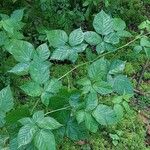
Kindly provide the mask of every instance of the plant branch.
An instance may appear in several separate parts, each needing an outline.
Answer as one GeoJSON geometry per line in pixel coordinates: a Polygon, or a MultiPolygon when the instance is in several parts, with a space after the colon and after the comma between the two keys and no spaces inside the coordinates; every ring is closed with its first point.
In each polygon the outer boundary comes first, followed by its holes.
{"type": "Polygon", "coordinates": [[[137,90],[138,89],[134,89],[134,92],[138,94],[139,95],[141,95],[146,96],[150,94],[149,92],[145,92],[147,93],[137,90]]]}
{"type": "Polygon", "coordinates": [[[46,113],[45,116],[52,113],[60,111],[69,109],[70,107],[71,109],[71,106],[67,106],[62,108],[54,110],[53,110],[49,112],[46,113]]]}
{"type": "Polygon", "coordinates": [[[137,84],[136,89],[139,89],[139,87],[142,81],[142,79],[146,70],[149,65],[149,60],[148,58],[142,69],[139,79],[137,84]]]}
{"type": "Polygon", "coordinates": [[[57,80],[60,80],[65,77],[72,72],[78,68],[85,65],[89,63],[91,63],[97,60],[102,57],[107,55],[111,53],[113,53],[128,46],[133,43],[137,40],[141,38],[142,36],[146,36],[146,35],[150,34],[150,32],[146,34],[143,34],[145,35],[140,34],[137,36],[136,37],[136,38],[130,41],[124,45],[116,49],[116,51],[112,51],[104,53],[105,54],[100,55],[91,61],[88,61],[80,64],[76,66],[62,76],[57,80]]]}
{"type": "Polygon", "coordinates": [[[35,103],[31,111],[31,113],[32,115],[35,108],[36,108],[40,100],[39,98],[35,103]]]}

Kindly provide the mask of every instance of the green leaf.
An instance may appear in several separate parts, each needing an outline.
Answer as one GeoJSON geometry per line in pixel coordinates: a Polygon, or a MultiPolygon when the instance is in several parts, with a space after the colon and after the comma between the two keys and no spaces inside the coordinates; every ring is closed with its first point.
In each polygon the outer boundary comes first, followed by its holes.
{"type": "Polygon", "coordinates": [[[134,51],[137,53],[140,53],[143,49],[143,47],[139,45],[138,45],[134,47],[134,51]]]}
{"type": "Polygon", "coordinates": [[[83,110],[79,110],[78,112],[77,110],[76,117],[78,124],[82,123],[85,119],[85,111],[83,110]]]}
{"type": "MultiPolygon", "coordinates": [[[[86,94],[93,90],[91,81],[87,78],[84,78],[80,80],[79,79],[78,84],[83,86],[82,90],[83,92],[81,93],[86,94]]],[[[93,93],[93,92],[92,91],[92,93],[93,93]]]]}
{"type": "Polygon", "coordinates": [[[69,43],[71,46],[75,46],[81,44],[83,42],[84,38],[84,34],[82,30],[81,29],[80,27],[79,29],[77,29],[71,32],[69,36],[69,43]]]}
{"type": "Polygon", "coordinates": [[[56,47],[57,48],[61,46],[63,46],[67,43],[65,42],[68,42],[68,36],[65,31],[61,30],[50,30],[52,31],[47,31],[47,37],[50,44],[50,46],[56,47]]]}
{"type": "Polygon", "coordinates": [[[47,106],[49,105],[50,98],[54,95],[48,92],[43,92],[41,96],[41,100],[44,105],[47,106]]]}
{"type": "Polygon", "coordinates": [[[4,127],[2,126],[4,125],[6,121],[5,120],[6,114],[4,112],[0,112],[0,127],[4,127]]]}
{"type": "Polygon", "coordinates": [[[133,94],[124,94],[122,97],[125,101],[130,102],[130,100],[133,96],[133,94]]]}
{"type": "Polygon", "coordinates": [[[116,51],[117,48],[113,45],[109,43],[107,43],[105,41],[105,47],[106,51],[109,51],[107,52],[112,51],[116,51]]]}
{"type": "Polygon", "coordinates": [[[85,54],[86,52],[86,57],[88,61],[91,61],[97,57],[97,54],[94,52],[90,50],[92,49],[88,48],[87,47],[85,54]]]}
{"type": "Polygon", "coordinates": [[[120,18],[114,18],[113,21],[113,26],[115,31],[120,31],[120,29],[122,33],[122,29],[123,31],[126,27],[126,26],[125,22],[120,18]]]}
{"type": "Polygon", "coordinates": [[[42,103],[47,106],[49,105],[49,101],[52,96],[55,96],[56,93],[58,93],[62,86],[62,85],[61,81],[59,81],[56,79],[52,79],[48,81],[47,81],[44,86],[44,91],[41,96],[42,103]]]}
{"type": "Polygon", "coordinates": [[[10,70],[7,72],[13,73],[17,75],[24,75],[28,74],[30,63],[19,63],[16,65],[10,70]]]}
{"type": "Polygon", "coordinates": [[[1,22],[4,29],[6,31],[9,33],[13,34],[15,29],[14,29],[16,22],[14,19],[5,19],[7,20],[2,20],[1,22]]]}
{"type": "Polygon", "coordinates": [[[89,66],[88,71],[88,76],[92,79],[98,79],[96,80],[101,79],[106,79],[108,73],[108,69],[109,65],[107,61],[108,60],[106,60],[103,58],[100,59],[94,62],[89,66]]]}
{"type": "Polygon", "coordinates": [[[72,47],[72,51],[77,53],[82,52],[87,48],[88,44],[82,43],[81,44],[76,46],[72,47]]]}
{"type": "Polygon", "coordinates": [[[26,124],[28,125],[23,126],[19,131],[17,139],[18,141],[18,148],[22,148],[21,147],[26,145],[30,143],[31,143],[32,140],[37,130],[37,127],[31,124],[26,124]]]}
{"type": "Polygon", "coordinates": [[[71,48],[68,46],[62,46],[60,47],[53,51],[55,52],[52,53],[51,60],[59,60],[64,61],[62,60],[68,59],[68,58],[70,54],[71,48]]]}
{"type": "Polygon", "coordinates": [[[123,101],[123,97],[121,96],[116,96],[114,97],[112,102],[115,104],[119,104],[123,101]]]}
{"type": "Polygon", "coordinates": [[[39,57],[42,61],[44,61],[48,59],[50,55],[50,51],[46,43],[45,43],[41,45],[36,49],[37,51],[37,53],[39,57]]]}
{"type": "Polygon", "coordinates": [[[143,37],[142,39],[141,37],[140,44],[141,46],[146,47],[150,47],[150,41],[147,37],[143,37]]]}
{"type": "Polygon", "coordinates": [[[124,30],[122,31],[118,31],[116,32],[117,36],[122,37],[132,37],[132,34],[129,32],[124,30]]]}
{"type": "Polygon", "coordinates": [[[103,42],[99,43],[96,47],[96,50],[98,54],[102,54],[106,49],[105,42],[103,42]]]}
{"type": "Polygon", "coordinates": [[[39,120],[44,119],[44,111],[38,111],[34,113],[32,119],[33,119],[36,124],[39,120]]]}
{"type": "Polygon", "coordinates": [[[37,83],[32,81],[29,81],[27,82],[23,85],[20,87],[26,94],[33,97],[37,97],[41,95],[43,90],[41,86],[37,83]]]}
{"type": "Polygon", "coordinates": [[[41,129],[35,136],[34,139],[34,144],[38,150],[56,150],[56,147],[55,140],[54,136],[52,132],[48,130],[41,129]]]}
{"type": "Polygon", "coordinates": [[[68,60],[69,60],[73,63],[75,63],[78,57],[78,53],[74,51],[72,50],[74,49],[71,49],[70,54],[68,58],[68,60]]]}
{"type": "Polygon", "coordinates": [[[115,104],[114,106],[114,110],[118,119],[122,119],[124,114],[124,112],[123,107],[119,104],[115,104]]]}
{"type": "Polygon", "coordinates": [[[86,99],[86,110],[89,111],[93,110],[98,104],[98,98],[96,93],[92,93],[88,94],[88,95],[86,99]]]}
{"type": "Polygon", "coordinates": [[[99,124],[98,126],[98,124],[91,114],[86,112],[85,115],[85,125],[88,130],[94,133],[96,133],[98,129],[99,124]]]}
{"type": "Polygon", "coordinates": [[[36,82],[40,84],[42,84],[49,80],[50,75],[49,66],[50,68],[50,63],[46,61],[45,62],[35,61],[36,60],[32,61],[30,66],[29,71],[30,74],[32,79],[36,82]]]}
{"type": "Polygon", "coordinates": [[[38,122],[37,123],[40,128],[42,128],[52,130],[57,129],[61,127],[62,127],[62,125],[54,119],[50,117],[45,117],[45,118],[38,120],[38,122]]]}
{"type": "Polygon", "coordinates": [[[20,9],[13,11],[13,13],[11,14],[11,18],[17,21],[21,21],[23,17],[24,11],[24,9],[20,9]]]}
{"type": "Polygon", "coordinates": [[[114,32],[113,32],[109,34],[104,37],[104,41],[108,43],[114,44],[118,44],[119,43],[119,39],[118,35],[114,32]]]}
{"type": "Polygon", "coordinates": [[[32,44],[28,42],[20,40],[11,40],[7,46],[5,46],[6,50],[13,55],[16,60],[20,62],[28,62],[32,59],[34,50],[34,48],[32,44]]]}
{"type": "Polygon", "coordinates": [[[65,61],[63,60],[67,59],[74,63],[77,59],[78,57],[78,53],[81,52],[82,52],[86,49],[87,45],[87,44],[82,43],[82,44],[72,47],[68,46],[63,46],[56,49],[53,53],[51,57],[51,60],[58,60],[65,61]]]}
{"type": "Polygon", "coordinates": [[[145,30],[150,31],[150,21],[148,20],[147,20],[143,22],[137,27],[140,29],[147,29],[145,30]]]}
{"type": "Polygon", "coordinates": [[[52,79],[50,80],[47,82],[46,82],[44,87],[45,91],[50,93],[54,94],[58,93],[60,89],[62,86],[61,80],[60,82],[58,79],[52,79]]]}
{"type": "Polygon", "coordinates": [[[23,118],[28,118],[26,117],[30,116],[30,114],[29,109],[27,105],[20,105],[20,106],[14,109],[7,113],[6,118],[6,120],[7,126],[12,125],[13,125],[17,124],[19,120],[23,118]]]}
{"type": "Polygon", "coordinates": [[[8,38],[6,33],[2,31],[0,31],[0,46],[3,46],[5,43],[7,39],[8,38]]]}
{"type": "Polygon", "coordinates": [[[150,47],[146,48],[145,46],[144,50],[146,54],[147,57],[150,58],[150,47]]]}
{"type": "Polygon", "coordinates": [[[110,137],[114,140],[120,140],[120,137],[116,134],[109,134],[110,137]]]}
{"type": "Polygon", "coordinates": [[[98,81],[93,84],[93,89],[98,93],[102,95],[106,95],[112,93],[113,92],[112,87],[110,84],[104,81],[98,81]]]}
{"type": "Polygon", "coordinates": [[[96,15],[93,22],[93,26],[96,32],[103,35],[107,35],[112,32],[113,32],[113,22],[112,18],[108,15],[102,10],[101,12],[96,15]]]}
{"type": "Polygon", "coordinates": [[[96,50],[98,54],[100,54],[104,52],[105,51],[109,51],[107,52],[111,51],[115,51],[116,49],[117,48],[113,45],[109,43],[103,42],[102,42],[96,46],[96,50]]]}
{"type": "Polygon", "coordinates": [[[100,35],[99,36],[96,32],[90,31],[88,31],[84,33],[84,37],[86,42],[91,45],[97,45],[102,42],[102,39],[100,35]]]}
{"type": "Polygon", "coordinates": [[[71,107],[77,109],[79,107],[81,103],[80,102],[80,93],[75,93],[71,95],[69,99],[69,103],[71,107]]]}
{"type": "Polygon", "coordinates": [[[67,123],[66,132],[66,136],[72,140],[77,141],[85,139],[87,139],[88,133],[87,135],[87,130],[84,128],[86,127],[81,124],[79,126],[78,124],[75,120],[71,118],[67,123]]]}
{"type": "Polygon", "coordinates": [[[120,60],[114,60],[111,64],[110,68],[109,73],[110,74],[114,75],[122,73],[125,68],[125,62],[120,60]]]}
{"type": "Polygon", "coordinates": [[[5,113],[10,111],[13,107],[14,103],[13,102],[13,98],[11,90],[9,86],[7,86],[7,87],[2,89],[0,92],[0,113],[3,112],[5,113]]]}
{"type": "Polygon", "coordinates": [[[131,83],[127,77],[123,75],[118,75],[118,76],[114,78],[114,82],[113,87],[114,91],[121,95],[126,94],[133,94],[134,92],[133,93],[133,88],[131,83]]]}
{"type": "Polygon", "coordinates": [[[19,121],[22,125],[26,125],[29,124],[30,125],[34,123],[32,119],[28,117],[26,117],[19,120],[19,121]]]}
{"type": "Polygon", "coordinates": [[[127,113],[130,113],[131,110],[129,105],[125,100],[122,104],[127,113]]]}
{"type": "Polygon", "coordinates": [[[108,105],[99,104],[95,110],[93,112],[93,116],[99,124],[104,125],[111,125],[117,123],[117,117],[115,112],[112,108],[111,110],[111,107],[107,106],[108,105]]]}

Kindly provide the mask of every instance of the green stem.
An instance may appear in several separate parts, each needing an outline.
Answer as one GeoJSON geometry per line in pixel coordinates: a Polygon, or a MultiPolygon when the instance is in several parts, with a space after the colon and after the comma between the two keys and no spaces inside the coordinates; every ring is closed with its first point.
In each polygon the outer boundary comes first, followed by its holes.
{"type": "Polygon", "coordinates": [[[36,108],[40,100],[39,98],[35,103],[31,111],[31,113],[32,115],[35,108],[36,108]]]}
{"type": "Polygon", "coordinates": [[[146,35],[150,34],[150,33],[146,33],[148,34],[142,35],[141,34],[137,36],[137,37],[126,44],[116,49],[116,51],[112,51],[104,53],[105,54],[100,55],[91,61],[85,62],[80,64],[76,66],[72,69],[59,78],[58,80],[60,80],[65,77],[69,74],[76,69],[89,63],[91,63],[99,59],[100,58],[105,56],[111,53],[113,53],[128,46],[133,43],[137,40],[141,38],[142,36],[146,36],[146,35]]]}
{"type": "Polygon", "coordinates": [[[69,109],[70,107],[71,109],[71,106],[67,106],[62,108],[54,110],[53,110],[49,112],[46,113],[45,116],[52,113],[60,111],[69,109]]]}

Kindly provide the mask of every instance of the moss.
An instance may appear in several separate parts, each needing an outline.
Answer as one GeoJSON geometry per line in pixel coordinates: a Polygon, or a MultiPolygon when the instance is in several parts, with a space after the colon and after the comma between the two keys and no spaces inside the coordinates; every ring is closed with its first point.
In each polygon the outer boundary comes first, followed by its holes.
{"type": "Polygon", "coordinates": [[[145,92],[149,92],[150,90],[150,84],[145,82],[141,84],[141,89],[145,91],[145,92]]]}
{"type": "Polygon", "coordinates": [[[133,29],[137,30],[137,26],[143,21],[147,19],[149,14],[147,9],[146,6],[142,0],[111,0],[110,3],[109,11],[110,9],[112,13],[113,12],[114,15],[115,13],[117,17],[118,16],[122,18],[124,18],[124,19],[131,29],[133,29]]]}
{"type": "Polygon", "coordinates": [[[64,142],[60,149],[65,150],[81,150],[85,148],[87,150],[87,149],[98,150],[118,150],[122,149],[137,150],[147,150],[150,148],[146,148],[145,143],[145,131],[143,123],[140,121],[136,113],[134,112],[129,116],[128,114],[126,117],[122,122],[114,126],[109,128],[105,128],[101,129],[98,133],[94,134],[91,135],[89,140],[88,143],[89,144],[79,146],[71,141],[68,140],[64,142]],[[117,131],[120,130],[121,128],[122,133],[120,137],[120,138],[119,142],[117,146],[114,146],[112,143],[112,139],[109,137],[109,133],[116,134],[117,131]]]}
{"type": "Polygon", "coordinates": [[[144,75],[144,79],[149,80],[150,80],[150,73],[149,72],[145,72],[144,75]]]}
{"type": "Polygon", "coordinates": [[[135,72],[133,65],[130,63],[126,63],[125,72],[126,74],[130,76],[134,74],[135,72]]]}

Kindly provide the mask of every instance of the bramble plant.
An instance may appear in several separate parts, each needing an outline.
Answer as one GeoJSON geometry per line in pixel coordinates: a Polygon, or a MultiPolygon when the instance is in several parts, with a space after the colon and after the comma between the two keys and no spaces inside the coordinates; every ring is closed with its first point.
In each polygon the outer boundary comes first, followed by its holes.
{"type": "MultiPolygon", "coordinates": [[[[108,60],[105,56],[120,51],[125,47],[134,45],[134,50],[137,52],[144,50],[148,59],[150,56],[150,41],[147,36],[150,31],[150,23],[148,20],[142,23],[138,28],[142,30],[140,34],[135,37],[130,32],[126,31],[126,24],[121,18],[113,18],[104,12],[103,10],[95,15],[93,23],[94,31],[84,31],[80,28],[76,29],[69,34],[62,30],[45,30],[46,40],[45,42],[37,47],[26,41],[21,31],[24,24],[21,21],[23,17],[23,9],[14,11],[10,17],[6,15],[1,15],[0,28],[0,46],[14,57],[17,63],[9,72],[23,77],[27,75],[28,79],[24,84],[20,86],[20,89],[27,95],[38,99],[30,112],[31,114],[27,117],[17,119],[18,121],[20,129],[15,134],[10,135],[9,146],[10,149],[24,149],[55,150],[59,142],[64,136],[76,141],[87,138],[90,132],[96,133],[99,130],[100,126],[110,126],[116,124],[121,121],[125,114],[131,113],[129,103],[134,94],[134,90],[130,81],[123,73],[126,62],[121,60],[116,59],[112,61],[108,60]],[[87,73],[78,80],[74,79],[75,84],[74,84],[72,89],[67,90],[63,80],[67,76],[80,67],[85,67],[87,73]],[[65,63],[69,61],[72,64],[73,68],[58,78],[55,75],[51,76],[51,68],[60,61],[65,63]],[[85,54],[86,48],[94,48],[94,53],[98,55],[92,59],[80,63],[78,60],[82,54],[85,54]],[[133,39],[124,45],[120,46],[120,41],[124,38],[133,39]],[[108,105],[102,99],[107,97],[111,100],[108,105]],[[40,104],[40,109],[42,110],[35,111],[39,102],[40,104]],[[55,104],[55,109],[48,109],[55,104]]],[[[5,128],[6,120],[6,114],[13,109],[15,109],[15,101],[9,86],[0,91],[0,127],[5,128]]],[[[119,138],[117,134],[110,134],[110,136],[113,140],[114,144],[118,144],[119,138]]]]}

